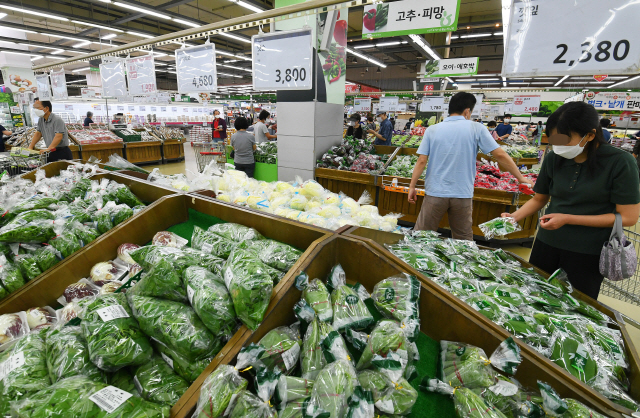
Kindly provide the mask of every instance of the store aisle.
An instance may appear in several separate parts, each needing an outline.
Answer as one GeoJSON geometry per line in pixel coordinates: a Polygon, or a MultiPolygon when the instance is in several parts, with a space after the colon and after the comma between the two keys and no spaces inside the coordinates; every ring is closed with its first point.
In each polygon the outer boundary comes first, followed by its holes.
{"type": "Polygon", "coordinates": [[[167,175],[186,173],[187,178],[191,178],[198,172],[197,167],[194,150],[189,142],[187,142],[183,144],[184,146],[185,161],[180,162],[176,162],[164,164],[143,166],[145,170],[151,171],[155,168],[158,168],[160,173],[167,175]]]}

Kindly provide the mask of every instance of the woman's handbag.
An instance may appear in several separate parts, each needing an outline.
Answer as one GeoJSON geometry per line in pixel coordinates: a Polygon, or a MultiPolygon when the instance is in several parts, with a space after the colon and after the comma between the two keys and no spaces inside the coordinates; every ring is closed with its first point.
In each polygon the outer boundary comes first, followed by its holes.
{"type": "Polygon", "coordinates": [[[622,218],[620,214],[616,212],[615,217],[615,221],[610,238],[604,245],[601,253],[599,265],[601,274],[605,277],[612,281],[618,281],[632,277],[636,271],[637,265],[637,254],[632,242],[631,243],[623,233],[622,218]]]}

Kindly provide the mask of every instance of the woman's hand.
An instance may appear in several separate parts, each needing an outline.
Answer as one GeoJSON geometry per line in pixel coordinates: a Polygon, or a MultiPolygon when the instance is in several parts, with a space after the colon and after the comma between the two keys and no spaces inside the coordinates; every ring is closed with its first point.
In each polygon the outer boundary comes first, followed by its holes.
{"type": "Polygon", "coordinates": [[[543,215],[540,219],[540,226],[545,229],[550,230],[555,230],[560,228],[568,223],[570,215],[564,214],[555,213],[551,214],[543,215]]]}
{"type": "Polygon", "coordinates": [[[512,214],[510,213],[502,213],[501,216],[503,218],[512,218],[518,222],[522,219],[518,219],[517,215],[517,211],[512,214]]]}

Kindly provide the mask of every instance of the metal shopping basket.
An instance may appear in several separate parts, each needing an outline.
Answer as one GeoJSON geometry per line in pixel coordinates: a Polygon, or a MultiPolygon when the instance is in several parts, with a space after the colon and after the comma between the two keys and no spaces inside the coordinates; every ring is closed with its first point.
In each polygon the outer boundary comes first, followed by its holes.
{"type": "Polygon", "coordinates": [[[10,156],[18,172],[23,171],[30,171],[46,164],[50,152],[55,151],[55,149],[40,153],[39,151],[26,148],[17,147],[13,147],[10,152],[10,156]]]}
{"type": "Polygon", "coordinates": [[[224,143],[219,143],[192,143],[194,150],[198,171],[203,172],[206,167],[213,162],[216,164],[219,169],[224,169],[226,161],[226,155],[222,148],[224,143]]]}

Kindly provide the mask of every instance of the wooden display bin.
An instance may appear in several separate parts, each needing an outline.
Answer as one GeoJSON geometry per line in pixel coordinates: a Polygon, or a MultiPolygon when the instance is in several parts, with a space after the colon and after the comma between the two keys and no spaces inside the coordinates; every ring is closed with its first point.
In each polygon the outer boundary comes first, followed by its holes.
{"type": "MultiPolygon", "coordinates": [[[[71,267],[77,258],[82,259],[84,253],[93,249],[102,240],[106,239],[117,230],[125,226],[127,228],[131,227],[131,220],[147,212],[152,207],[150,206],[138,214],[102,235],[97,239],[63,260],[28,283],[20,289],[0,301],[0,314],[15,312],[37,306],[44,306],[48,305],[53,307],[57,305],[56,298],[61,295],[66,286],[84,277],[88,277],[88,271],[79,276],[71,273],[75,270],[71,267]]],[[[91,180],[99,180],[105,178],[127,186],[139,199],[148,204],[156,201],[166,196],[172,195],[178,192],[174,189],[158,186],[130,177],[120,175],[116,173],[106,173],[102,172],[91,177],[91,180]]],[[[48,171],[55,176],[63,169],[66,162],[53,162],[48,171]]],[[[27,178],[35,173],[31,172],[26,174],[27,178]]],[[[115,255],[109,259],[114,259],[115,255]]]]}
{"type": "MultiPolygon", "coordinates": [[[[437,292],[445,294],[448,299],[457,305],[468,315],[492,329],[504,339],[512,335],[508,331],[486,318],[471,307],[396,256],[386,249],[385,244],[394,244],[404,239],[404,235],[358,227],[353,227],[342,235],[351,238],[358,239],[368,244],[378,252],[387,256],[389,260],[410,274],[417,276],[430,292],[437,292]]],[[[560,378],[570,382],[564,384],[582,392],[589,398],[580,401],[593,407],[600,404],[600,413],[610,417],[619,417],[631,415],[631,411],[610,401],[594,390],[517,338],[513,337],[518,343],[521,348],[523,357],[527,356],[536,359],[538,366],[551,371],[560,378]]],[[[574,289],[572,296],[592,306],[615,320],[619,324],[615,328],[621,331],[624,341],[629,362],[630,396],[635,399],[640,399],[640,357],[627,329],[623,318],[620,313],[574,289]]],[[[536,373],[527,367],[527,371],[515,377],[527,386],[536,387],[535,380],[530,378],[536,373]]],[[[548,278],[549,274],[541,270],[513,253],[508,253],[517,260],[526,268],[533,268],[538,273],[548,278]]],[[[563,397],[572,396],[560,393],[561,388],[551,384],[563,397]]],[[[422,303],[426,292],[422,291],[421,298],[422,303]]],[[[523,369],[519,368],[518,373],[523,369]]]]}
{"type": "Polygon", "coordinates": [[[164,140],[162,146],[162,157],[164,162],[173,162],[180,161],[184,160],[185,155],[184,152],[184,141],[178,140],[164,140]]]}
{"type": "Polygon", "coordinates": [[[130,142],[126,143],[124,148],[126,160],[135,164],[162,164],[162,141],[145,141],[143,142],[130,142]]]}
{"type": "MultiPolygon", "coordinates": [[[[533,158],[512,158],[512,159],[516,165],[516,166],[520,167],[524,165],[529,169],[534,165],[538,164],[539,162],[537,157],[533,158]]],[[[477,161],[481,161],[483,159],[489,161],[496,161],[492,156],[480,153],[477,153],[477,161]]],[[[507,172],[507,169],[501,164],[499,164],[499,169],[503,172],[507,172]]]]}
{"type": "Polygon", "coordinates": [[[376,181],[376,176],[369,174],[323,168],[315,168],[315,180],[326,189],[334,193],[338,193],[342,192],[349,197],[358,200],[366,190],[375,202],[377,192],[376,181]]]}
{"type": "Polygon", "coordinates": [[[81,145],[80,149],[81,153],[81,159],[83,163],[88,162],[89,158],[93,156],[99,160],[106,162],[112,154],[116,154],[124,158],[124,142],[113,142],[111,143],[91,144],[81,145]]]}
{"type": "Polygon", "coordinates": [[[81,155],[81,149],[79,145],[70,144],[69,147],[72,153],[72,158],[75,160],[81,160],[82,156],[81,155]]]}
{"type": "MultiPolygon", "coordinates": [[[[334,235],[307,252],[294,268],[296,273],[304,271],[311,278],[326,278],[334,265],[340,263],[345,271],[348,283],[361,283],[370,293],[378,282],[388,277],[408,272],[408,269],[389,258],[388,253],[379,250],[359,239],[353,237],[334,235]]],[[[508,333],[485,319],[475,311],[469,311],[448,292],[425,280],[421,282],[420,306],[421,332],[433,339],[462,342],[480,347],[487,353],[492,353],[504,339],[508,338],[508,333]]],[[[199,394],[203,380],[221,364],[235,365],[237,355],[241,348],[260,341],[269,331],[280,326],[288,326],[296,322],[293,307],[301,299],[301,291],[294,286],[295,274],[281,282],[260,327],[254,332],[237,333],[234,338],[225,348],[225,352],[218,355],[205,371],[172,409],[172,417],[183,418],[192,417],[199,394]]],[[[561,396],[576,399],[607,416],[621,418],[620,407],[613,404],[573,378],[558,367],[531,350],[516,338],[522,350],[523,361],[515,377],[526,387],[536,388],[538,379],[553,386],[561,396]]],[[[248,379],[249,374],[242,374],[248,379]]]]}

